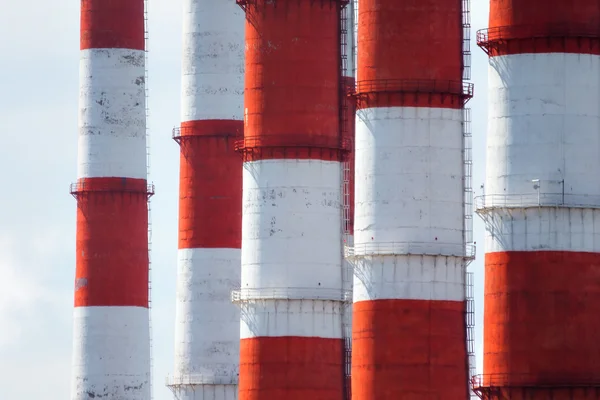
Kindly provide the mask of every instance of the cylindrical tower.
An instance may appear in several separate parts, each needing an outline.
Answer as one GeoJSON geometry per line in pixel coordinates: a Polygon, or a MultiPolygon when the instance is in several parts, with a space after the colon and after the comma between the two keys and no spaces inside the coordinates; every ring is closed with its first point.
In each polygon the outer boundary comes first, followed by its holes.
{"type": "Polygon", "coordinates": [[[342,309],[345,298],[342,282],[342,251],[341,162],[346,151],[340,128],[341,63],[340,50],[340,0],[329,0],[314,2],[279,0],[238,1],[246,10],[246,54],[244,139],[240,145],[244,161],[243,181],[242,264],[241,290],[234,293],[234,297],[242,306],[239,393],[241,400],[303,399],[342,400],[344,376],[343,368],[342,309]]]}
{"type": "Polygon", "coordinates": [[[463,82],[463,13],[468,11],[463,0],[441,1],[358,0],[358,41],[356,143],[356,175],[354,247],[350,254],[354,265],[352,383],[352,395],[355,400],[387,400],[406,398],[463,400],[468,397],[468,365],[465,314],[465,290],[466,260],[473,255],[466,251],[464,194],[465,190],[463,116],[464,103],[472,94],[472,86],[463,82]]]}
{"type": "Polygon", "coordinates": [[[487,150],[487,172],[484,196],[477,201],[478,212],[486,224],[484,347],[484,376],[474,380],[476,390],[489,398],[534,399],[600,398],[600,344],[598,340],[600,303],[600,244],[597,230],[600,214],[600,143],[600,3],[595,0],[582,0],[575,3],[561,0],[490,0],[490,28],[478,33],[478,43],[489,55],[489,91],[487,150]]]}
{"type": "MultiPolygon", "coordinates": [[[[356,0],[350,0],[341,12],[341,40],[342,62],[341,66],[342,80],[341,85],[342,93],[341,102],[340,125],[342,135],[349,147],[349,151],[342,164],[343,174],[342,204],[343,210],[343,241],[345,248],[349,248],[353,245],[354,223],[354,198],[355,176],[355,161],[353,145],[355,137],[355,123],[356,103],[350,95],[354,93],[355,85],[355,10],[356,0]]],[[[351,370],[352,302],[347,301],[342,309],[343,335],[345,350],[345,394],[347,400],[351,399],[351,370]]],[[[351,294],[353,283],[353,275],[351,261],[343,259],[343,288],[351,294]]]]}
{"type": "Polygon", "coordinates": [[[181,127],[174,129],[174,138],[180,145],[179,249],[178,254],[175,345],[175,371],[168,385],[178,400],[237,400],[237,379],[239,368],[240,315],[239,308],[231,302],[230,293],[240,285],[241,218],[242,208],[242,160],[234,148],[235,140],[242,137],[243,126],[244,18],[243,12],[234,2],[218,0],[185,0],[184,5],[184,19],[181,127]]]}
{"type": "Polygon", "coordinates": [[[144,0],[133,0],[125,2],[109,2],[98,0],[81,0],[81,15],[78,180],[70,188],[77,201],[77,225],[73,365],[71,400],[86,400],[90,398],[144,400],[151,398],[149,317],[148,197],[153,189],[147,183],[145,68],[145,19],[144,0]]]}

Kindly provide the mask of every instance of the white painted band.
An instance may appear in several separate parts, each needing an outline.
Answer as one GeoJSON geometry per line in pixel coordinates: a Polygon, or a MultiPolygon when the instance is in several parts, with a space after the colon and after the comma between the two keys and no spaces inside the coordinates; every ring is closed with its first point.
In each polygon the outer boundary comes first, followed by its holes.
{"type": "Polygon", "coordinates": [[[583,195],[595,197],[595,203],[600,204],[600,123],[600,55],[551,53],[547,54],[522,54],[491,57],[489,66],[487,158],[487,176],[485,190],[487,196],[505,196],[513,202],[524,196],[535,200],[539,191],[542,199],[562,199],[563,188],[566,205],[592,201],[583,195]]]}
{"type": "Polygon", "coordinates": [[[287,336],[333,338],[342,338],[342,303],[333,301],[297,300],[268,300],[262,301],[246,302],[242,304],[240,335],[242,339],[261,337],[282,337],[287,336]]]}
{"type": "Polygon", "coordinates": [[[584,209],[544,208],[512,209],[499,209],[483,215],[486,227],[486,241],[485,246],[486,252],[527,251],[563,251],[586,252],[600,252],[600,210],[584,209]]]}
{"type": "Polygon", "coordinates": [[[387,299],[430,300],[465,301],[465,265],[463,260],[459,257],[427,256],[385,256],[381,257],[361,257],[354,262],[354,302],[387,299]]]}
{"type": "Polygon", "coordinates": [[[179,249],[178,255],[175,342],[175,376],[191,376],[200,374],[204,377],[225,377],[236,378],[238,374],[239,354],[239,328],[240,312],[239,307],[230,301],[230,292],[240,286],[240,249],[204,249],[179,249]]]}
{"type": "Polygon", "coordinates": [[[182,88],[182,98],[181,115],[182,121],[207,120],[243,120],[243,104],[245,56],[245,19],[244,12],[234,1],[212,0],[184,0],[183,35],[182,88]]]}
{"type": "Polygon", "coordinates": [[[464,213],[463,204],[463,155],[462,110],[434,108],[396,107],[382,107],[358,110],[356,121],[356,177],[354,234],[355,246],[376,243],[431,243],[434,251],[437,243],[462,245],[464,213]]]}
{"type": "Polygon", "coordinates": [[[76,307],[74,311],[73,360],[71,400],[85,400],[110,397],[131,400],[147,400],[151,398],[150,363],[149,309],[140,307],[76,307]]]}
{"type": "Polygon", "coordinates": [[[341,293],[342,287],[341,210],[340,206],[341,178],[341,166],[339,162],[312,160],[264,160],[244,163],[243,177],[242,260],[242,290],[251,289],[288,288],[293,289],[337,291],[341,293]]]}
{"type": "Polygon", "coordinates": [[[105,177],[121,177],[146,179],[147,172],[145,76],[145,52],[140,50],[120,49],[90,49],[81,51],[80,69],[78,178],[105,177]]]}

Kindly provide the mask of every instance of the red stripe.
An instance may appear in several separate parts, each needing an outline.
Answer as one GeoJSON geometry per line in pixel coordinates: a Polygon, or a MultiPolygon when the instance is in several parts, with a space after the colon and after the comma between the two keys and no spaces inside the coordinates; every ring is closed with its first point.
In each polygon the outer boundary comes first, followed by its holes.
{"type": "Polygon", "coordinates": [[[257,150],[245,152],[247,161],[264,159],[287,158],[340,160],[339,116],[340,76],[340,9],[337,1],[315,2],[296,1],[283,3],[266,0],[248,2],[246,16],[246,54],[245,95],[246,120],[245,129],[246,147],[257,150]]]}
{"type": "Polygon", "coordinates": [[[193,121],[186,121],[181,123],[180,132],[180,136],[231,136],[241,138],[243,135],[243,121],[231,120],[197,120],[193,121]]]}
{"type": "Polygon", "coordinates": [[[239,400],[341,400],[343,396],[344,377],[343,370],[343,339],[329,339],[313,337],[260,337],[249,339],[242,339],[240,350],[239,400]]]}
{"type": "Polygon", "coordinates": [[[484,374],[503,375],[504,382],[496,380],[496,384],[568,384],[582,382],[600,384],[600,342],[597,337],[600,330],[600,253],[554,251],[534,252],[507,252],[487,253],[485,259],[484,374]]]}
{"type": "Polygon", "coordinates": [[[113,178],[89,178],[79,182],[77,196],[77,220],[75,306],[129,306],[148,307],[148,225],[146,181],[137,179],[113,178]]]}
{"type": "Polygon", "coordinates": [[[353,400],[441,399],[454,400],[463,400],[467,398],[468,387],[465,318],[465,302],[404,300],[378,300],[353,303],[352,388],[353,400]]]}
{"type": "Polygon", "coordinates": [[[179,238],[179,248],[241,248],[242,179],[242,157],[234,149],[235,137],[230,135],[241,133],[242,121],[193,121],[195,122],[182,124],[182,132],[183,136],[181,140],[180,173],[179,238]],[[184,127],[198,129],[185,132],[184,127]],[[211,134],[216,136],[202,136],[211,134]]]}
{"type": "Polygon", "coordinates": [[[600,5],[597,0],[580,0],[576,4],[562,0],[530,0],[526,1],[508,0],[491,0],[488,37],[489,43],[489,54],[493,56],[511,54],[534,53],[583,53],[600,55],[600,5]]]}
{"type": "Polygon", "coordinates": [[[460,90],[452,96],[448,96],[450,89],[443,89],[445,94],[430,94],[432,88],[442,86],[449,82],[462,82],[462,16],[461,1],[433,0],[424,1],[420,0],[399,1],[395,0],[361,0],[359,11],[358,36],[358,92],[388,91],[381,94],[373,93],[359,102],[359,108],[404,106],[461,108],[463,103],[460,97],[460,90]],[[399,85],[397,81],[420,81],[419,89],[425,92],[414,92],[405,85],[399,85]],[[378,88],[366,89],[360,87],[374,82],[378,82],[378,88]]]}
{"type": "Polygon", "coordinates": [[[144,0],[81,0],[80,46],[81,50],[95,48],[122,48],[140,50],[144,50],[145,46],[144,31],[144,0]]]}
{"type": "MultiPolygon", "coordinates": [[[[350,96],[345,96],[343,100],[345,103],[346,110],[345,121],[345,131],[344,133],[350,144],[350,151],[348,154],[349,169],[348,173],[349,183],[348,187],[349,195],[349,224],[348,229],[351,235],[353,234],[354,226],[354,216],[355,176],[355,154],[354,150],[355,134],[355,123],[356,103],[350,96]]],[[[344,77],[342,82],[344,87],[343,93],[351,93],[354,91],[355,81],[354,77],[344,77]]]]}

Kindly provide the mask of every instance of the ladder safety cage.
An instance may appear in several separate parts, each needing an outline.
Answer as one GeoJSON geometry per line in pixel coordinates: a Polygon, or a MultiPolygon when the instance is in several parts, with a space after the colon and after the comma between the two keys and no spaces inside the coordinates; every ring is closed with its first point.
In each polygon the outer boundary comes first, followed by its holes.
{"type": "MultiPolygon", "coordinates": [[[[354,35],[349,34],[349,29],[354,30],[354,0],[350,0],[340,11],[340,96],[340,139],[346,139],[349,135],[349,123],[348,119],[349,103],[355,99],[348,96],[345,79],[348,75],[348,57],[352,57],[353,71],[355,67],[354,35]],[[352,40],[351,47],[351,54],[347,54],[349,39],[352,40]]],[[[344,256],[344,247],[350,245],[350,236],[354,233],[349,231],[351,226],[350,215],[350,165],[353,155],[353,136],[350,142],[350,150],[342,160],[342,252],[341,256],[342,266],[342,287],[351,293],[353,273],[344,256]]],[[[351,400],[351,391],[350,384],[352,351],[351,342],[351,327],[348,313],[352,312],[350,295],[349,303],[342,304],[342,331],[344,350],[343,359],[344,371],[343,375],[344,399],[351,400]]]]}
{"type": "Polygon", "coordinates": [[[465,275],[465,288],[466,310],[465,314],[466,334],[466,340],[468,363],[468,379],[467,386],[469,387],[470,395],[472,399],[477,397],[471,386],[471,378],[476,375],[476,365],[475,342],[475,310],[474,287],[474,272],[467,272],[465,275]]]}
{"type": "MultiPolygon", "coordinates": [[[[148,70],[149,33],[148,23],[149,21],[149,0],[144,0],[144,62],[144,80],[145,102],[145,118],[146,140],[146,154],[147,180],[150,180],[151,150],[149,119],[149,107],[148,70]]],[[[153,346],[152,313],[152,260],[151,256],[152,244],[152,234],[151,201],[149,195],[147,204],[148,214],[148,304],[149,332],[150,359],[149,380],[150,400],[154,398],[153,387],[153,346]]]]}
{"type": "Polygon", "coordinates": [[[463,108],[462,112],[463,148],[463,164],[464,174],[463,178],[464,202],[464,242],[466,249],[473,247],[473,199],[472,176],[472,142],[471,119],[471,108],[463,108]]]}
{"type": "Polygon", "coordinates": [[[470,39],[471,31],[470,4],[470,0],[462,0],[462,23],[463,39],[462,43],[463,63],[463,80],[471,80],[471,43],[470,39]]]}

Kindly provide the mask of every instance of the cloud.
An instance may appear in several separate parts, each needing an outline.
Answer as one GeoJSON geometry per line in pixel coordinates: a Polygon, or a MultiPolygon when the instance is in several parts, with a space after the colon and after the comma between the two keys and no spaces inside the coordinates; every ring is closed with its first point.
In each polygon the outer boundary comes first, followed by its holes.
{"type": "Polygon", "coordinates": [[[0,398],[29,398],[46,397],[48,389],[52,388],[56,389],[57,399],[67,397],[70,372],[68,366],[70,360],[71,334],[72,292],[65,291],[65,286],[71,286],[71,279],[63,284],[57,284],[51,268],[55,267],[53,260],[71,258],[63,254],[66,248],[59,243],[66,236],[45,231],[26,234],[19,230],[0,232],[0,314],[0,357],[3,361],[0,365],[2,380],[0,387],[0,398]],[[42,380],[37,380],[35,385],[28,384],[33,376],[43,376],[42,380]]]}

